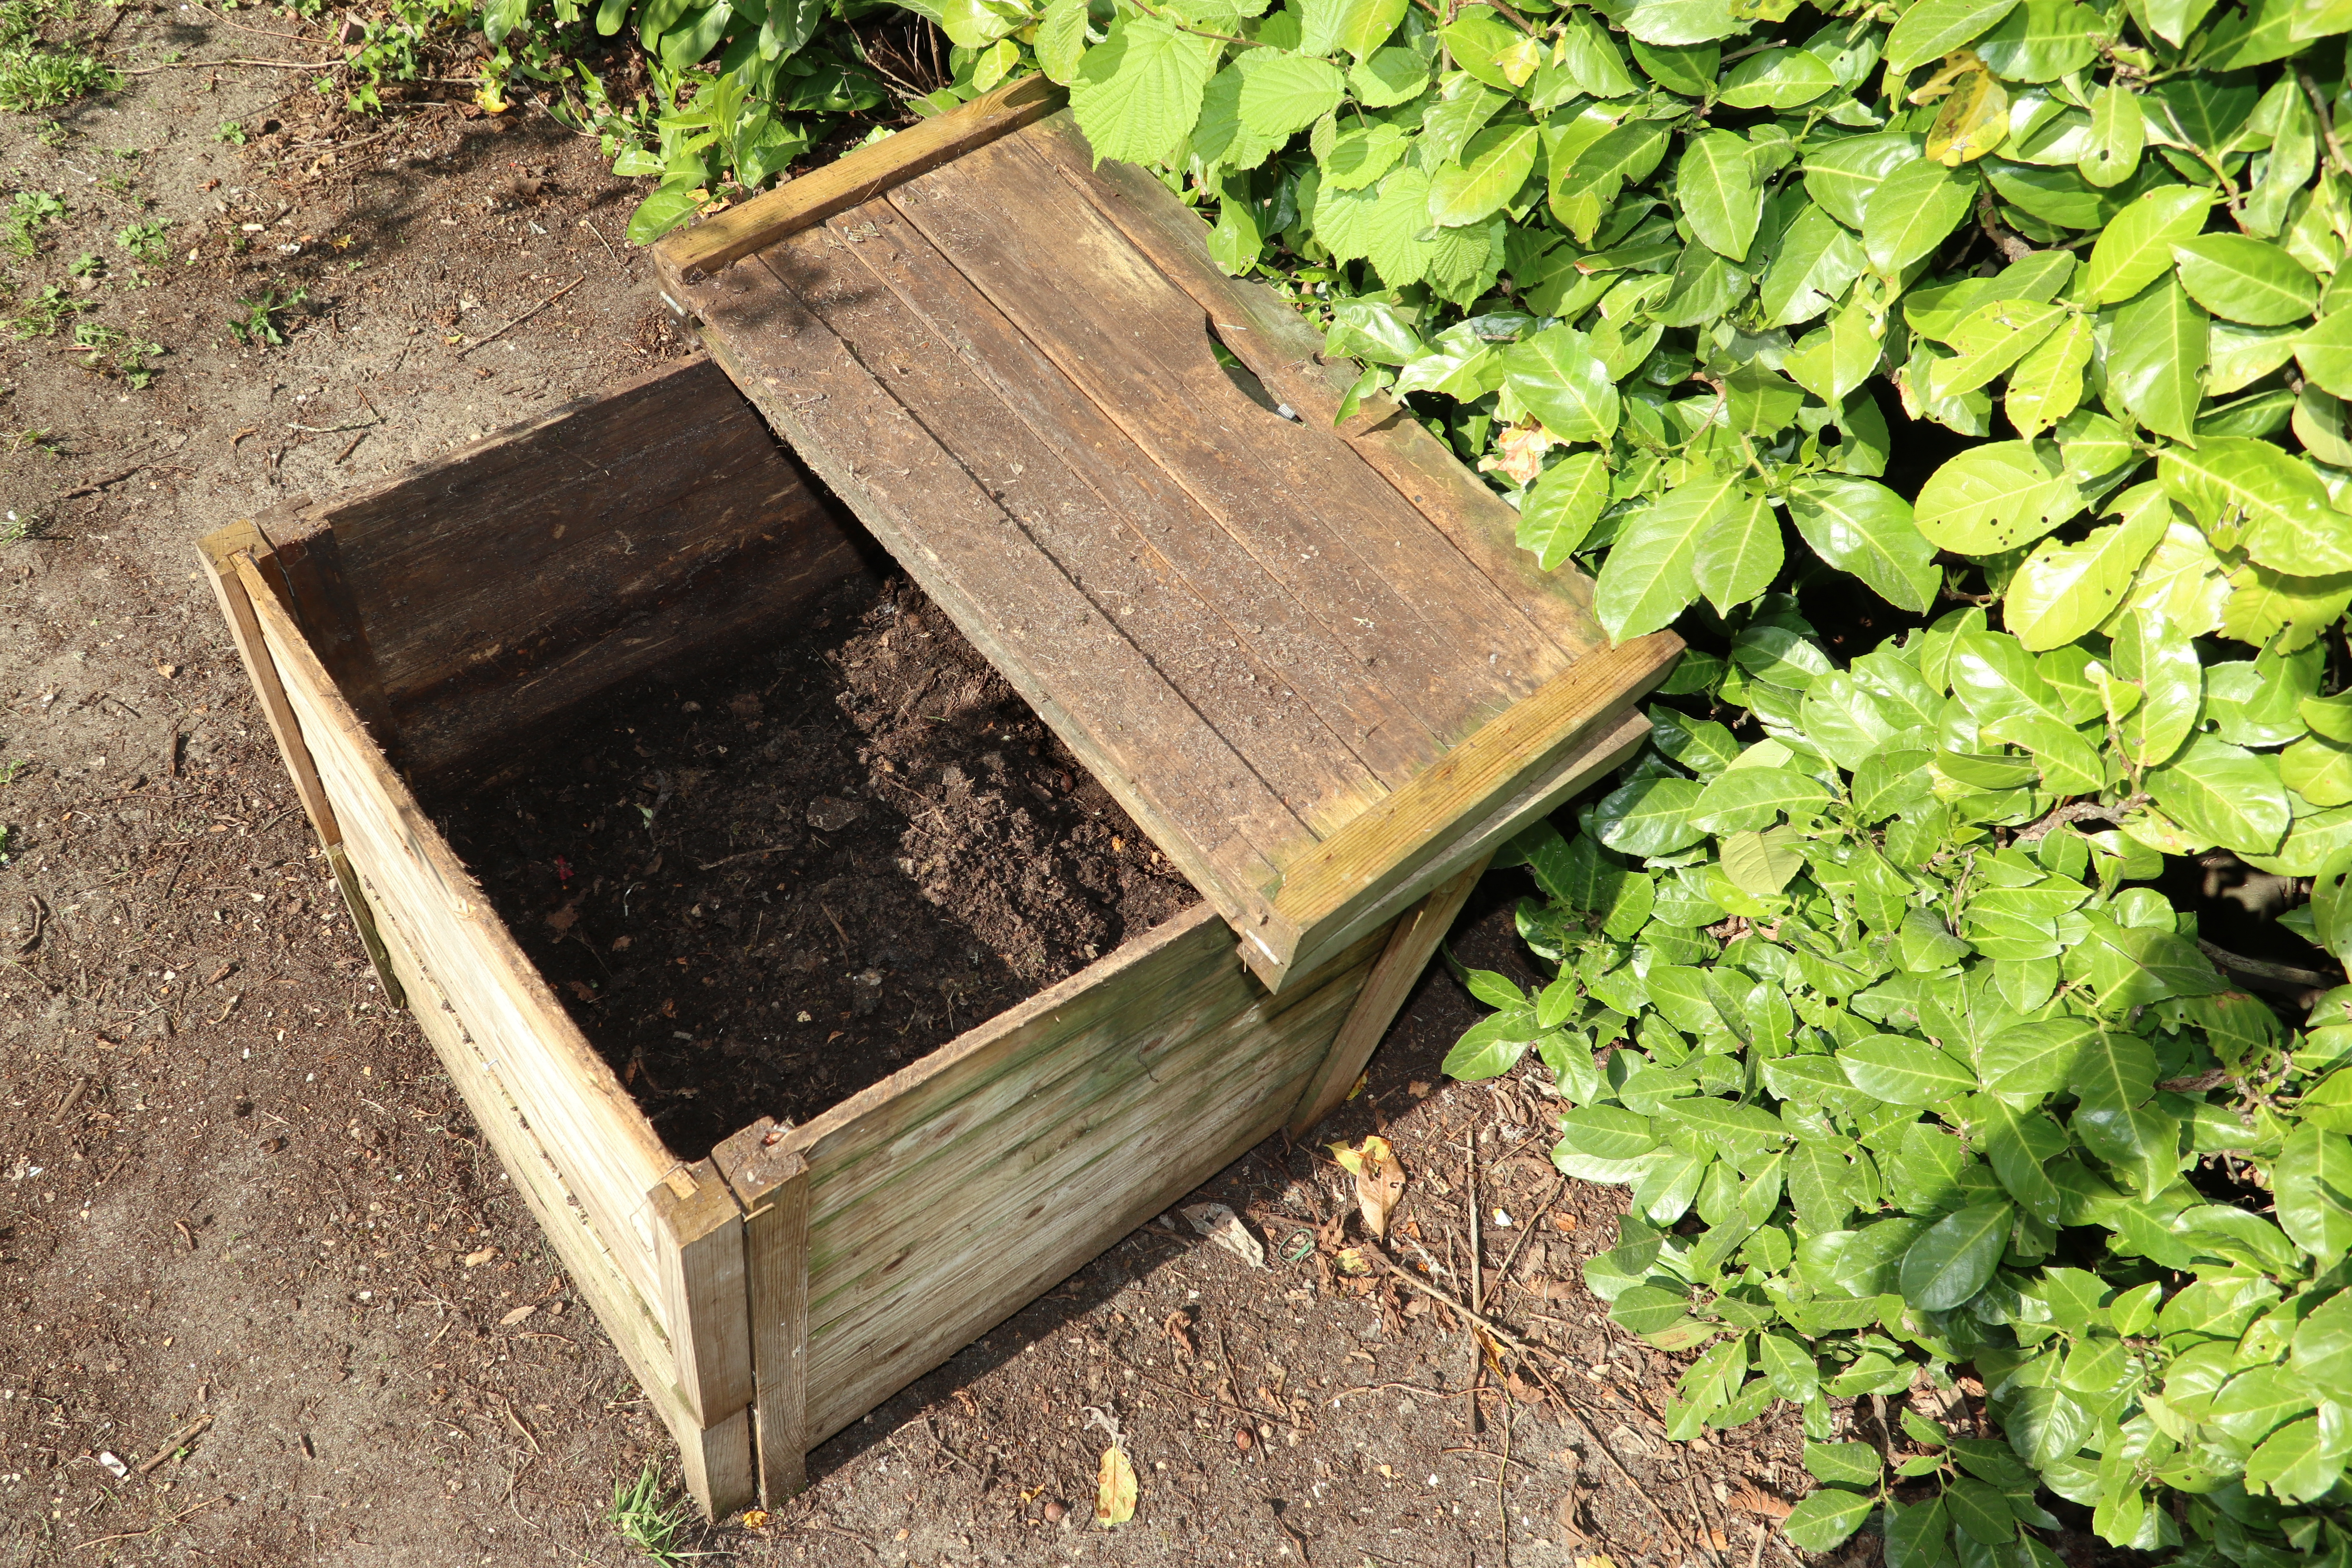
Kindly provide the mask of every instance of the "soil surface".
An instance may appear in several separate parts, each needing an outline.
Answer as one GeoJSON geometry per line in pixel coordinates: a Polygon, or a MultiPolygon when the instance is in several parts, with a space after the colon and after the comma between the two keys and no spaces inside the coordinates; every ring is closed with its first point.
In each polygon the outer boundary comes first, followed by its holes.
{"type": "Polygon", "coordinates": [[[689,1161],[763,1114],[798,1124],[1196,903],[1197,894],[919,589],[902,580],[849,585],[814,615],[803,634],[701,679],[617,690],[572,724],[524,782],[452,803],[439,820],[583,1031],[632,1089],[673,1152],[689,1161]]]}
{"type": "MultiPolygon", "coordinates": [[[[344,119],[297,71],[166,68],[43,117],[0,117],[0,168],[68,208],[5,274],[16,314],[54,286],[82,319],[161,346],[138,388],[116,355],[65,353],[72,330],[0,340],[0,1565],[642,1563],[604,1515],[647,1465],[674,1496],[677,1453],[562,1274],[411,1019],[383,1006],[192,554],[202,533],[282,500],[373,479],[682,352],[621,232],[638,191],[609,175],[598,149],[527,108],[488,118],[456,103],[405,106],[391,122],[344,119]],[[143,221],[165,225],[168,261],[135,262],[115,236],[143,221]],[[257,302],[305,297],[266,313],[283,343],[250,328],[257,302]]],[[[1674,1446],[1656,1418],[1675,1364],[1606,1324],[1578,1268],[1611,1241],[1622,1194],[1552,1176],[1543,1099],[1526,1073],[1470,1089],[1444,1083],[1442,1053],[1479,1012],[1441,967],[1425,979],[1374,1061],[1369,1088],[1302,1145],[1265,1144],[1209,1185],[1268,1246],[1263,1270],[1171,1224],[1153,1223],[812,1456],[813,1489],[755,1529],[731,1519],[677,1543],[740,1564],[1568,1564],[1598,1554],[1622,1568],[1790,1568],[1797,1558],[1756,1521],[1808,1487],[1784,1423],[1674,1446]],[[1324,1143],[1385,1125],[1410,1174],[1396,1251],[1433,1289],[1465,1302],[1475,1198],[1486,1312],[1544,1353],[1499,1391],[1450,1310],[1328,1279],[1318,1230],[1347,1207],[1324,1143]],[[1106,1532],[1089,1522],[1105,1419],[1117,1424],[1142,1483],[1134,1523],[1106,1532]]],[[[328,22],[133,3],[97,22],[126,65],[324,56],[328,22]]],[[[1037,927],[1049,968],[1133,926],[1106,881],[1088,891],[1103,933],[1059,915],[1037,927]]],[[[1455,933],[1465,962],[1514,965],[1506,877],[1455,933]]],[[[921,816],[889,789],[866,799],[868,857],[916,858],[921,816]]],[[[601,797],[618,855],[711,853],[646,840],[634,773],[601,797]]],[[[769,943],[793,890],[835,876],[815,862],[764,879],[770,903],[721,901],[769,943]]],[[[844,931],[802,925],[782,949],[881,967],[839,904],[844,931]]],[[[1007,841],[973,834],[950,874],[992,878],[1007,841]]],[[[579,919],[612,950],[601,903],[583,899],[579,919]]]]}

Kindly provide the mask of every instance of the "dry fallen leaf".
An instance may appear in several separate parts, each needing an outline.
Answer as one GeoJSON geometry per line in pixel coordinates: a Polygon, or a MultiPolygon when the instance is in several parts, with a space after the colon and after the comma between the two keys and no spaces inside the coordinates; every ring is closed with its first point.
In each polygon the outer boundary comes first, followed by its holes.
{"type": "Polygon", "coordinates": [[[1375,1237],[1384,1237],[1388,1218],[1402,1194],[1407,1180],[1404,1171],[1385,1137],[1369,1136],[1354,1148],[1340,1143],[1330,1146],[1336,1161],[1355,1177],[1360,1211],[1367,1227],[1375,1237]]]}
{"type": "Polygon", "coordinates": [[[1186,1206],[1179,1211],[1199,1234],[1255,1268],[1265,1268],[1264,1247],[1230,1207],[1221,1204],[1211,1203],[1186,1206]]]}
{"type": "Polygon", "coordinates": [[[1110,1528],[1131,1521],[1139,1497],[1138,1482],[1134,1468],[1124,1450],[1115,1445],[1103,1451],[1100,1463],[1095,1520],[1099,1527],[1110,1528]]]}
{"type": "Polygon", "coordinates": [[[1363,1276],[1370,1273],[1370,1266],[1361,1248],[1349,1247],[1340,1250],[1337,1256],[1338,1265],[1343,1273],[1351,1276],[1363,1276]]]}
{"type": "Polygon", "coordinates": [[[1496,440],[1496,454],[1480,460],[1480,471],[1499,471],[1522,487],[1532,483],[1541,475],[1543,456],[1558,440],[1531,416],[1524,424],[1506,428],[1496,440]]]}
{"type": "Polygon", "coordinates": [[[1792,1505],[1751,1485],[1745,1485],[1731,1493],[1727,1500],[1728,1506],[1771,1520],[1786,1519],[1792,1510],[1792,1505]]]}
{"type": "Polygon", "coordinates": [[[1588,1556],[1580,1556],[1574,1559],[1573,1568],[1615,1568],[1613,1562],[1609,1556],[1596,1554],[1588,1556]]]}
{"type": "Polygon", "coordinates": [[[498,1248],[492,1245],[469,1254],[463,1258],[464,1267],[470,1268],[488,1263],[498,1256],[498,1248]]]}
{"type": "Polygon", "coordinates": [[[530,1318],[537,1310],[536,1305],[526,1305],[515,1309],[505,1314],[499,1321],[500,1326],[511,1326],[530,1318]]]}
{"type": "Polygon", "coordinates": [[[740,1521],[743,1527],[753,1530],[761,1530],[770,1522],[770,1516],[767,1510],[756,1508],[745,1510],[740,1521]]]}

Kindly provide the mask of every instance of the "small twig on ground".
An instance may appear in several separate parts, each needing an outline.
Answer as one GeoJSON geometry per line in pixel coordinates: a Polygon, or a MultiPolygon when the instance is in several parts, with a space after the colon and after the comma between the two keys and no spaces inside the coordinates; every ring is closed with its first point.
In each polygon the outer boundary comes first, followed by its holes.
{"type": "Polygon", "coordinates": [[[625,266],[601,230],[583,216],[577,220],[582,226],[587,228],[600,242],[607,251],[608,255],[616,266],[625,266]]]}
{"type": "MultiPolygon", "coordinates": [[[[1498,1297],[1508,1284],[1512,1268],[1520,1251],[1536,1227],[1532,1222],[1523,1224],[1498,1275],[1493,1297],[1498,1297]]],[[[1562,1175],[1550,1196],[1545,1200],[1538,1213],[1549,1213],[1565,1191],[1569,1179],[1562,1175]]],[[[1482,1299],[1479,1303],[1482,1310],[1493,1306],[1492,1299],[1482,1299]]]]}
{"type": "Polygon", "coordinates": [[[170,1525],[179,1521],[207,1507],[227,1500],[228,1494],[224,1493],[195,1504],[145,1530],[111,1534],[78,1543],[76,1549],[79,1550],[121,1541],[141,1539],[153,1534],[170,1525]]]}
{"type": "Polygon", "coordinates": [[[154,75],[160,70],[202,70],[226,66],[252,66],[253,70],[329,70],[344,63],[338,58],[169,58],[159,66],[114,66],[117,75],[154,75]]]}
{"type": "Polygon", "coordinates": [[[135,1473],[143,1476],[150,1474],[173,1454],[183,1443],[205,1430],[215,1419],[210,1413],[200,1415],[165,1440],[152,1456],[134,1467],[135,1473]]]}
{"type": "Polygon", "coordinates": [[[381,416],[371,420],[331,426],[311,426],[297,424],[290,424],[286,427],[290,431],[319,434],[331,434],[369,429],[383,423],[381,416]]]}
{"type": "Polygon", "coordinates": [[[537,303],[529,310],[486,336],[467,344],[457,352],[460,358],[526,321],[584,281],[584,272],[572,281],[537,303]]]}
{"type": "Polygon", "coordinates": [[[709,862],[698,862],[697,868],[702,871],[709,870],[747,858],[781,852],[791,846],[780,845],[742,852],[709,862]]]}

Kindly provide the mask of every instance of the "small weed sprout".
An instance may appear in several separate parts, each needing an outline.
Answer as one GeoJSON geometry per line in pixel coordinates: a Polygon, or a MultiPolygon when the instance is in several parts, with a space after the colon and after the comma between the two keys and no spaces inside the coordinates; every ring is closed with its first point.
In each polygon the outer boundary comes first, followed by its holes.
{"type": "Polygon", "coordinates": [[[215,142],[239,146],[246,145],[248,139],[247,131],[241,122],[235,121],[228,121],[219,123],[213,134],[215,142]]]}
{"type": "Polygon", "coordinates": [[[613,1505],[605,1518],[624,1541],[666,1568],[706,1554],[684,1550],[682,1542],[691,1523],[690,1506],[683,1497],[666,1499],[658,1465],[649,1460],[634,1481],[616,1482],[613,1505]]]}
{"type": "Polygon", "coordinates": [[[276,313],[299,303],[307,298],[307,289],[298,287],[289,293],[282,295],[273,289],[254,299],[240,298],[238,301],[244,314],[230,317],[227,324],[232,334],[241,344],[283,346],[289,340],[275,319],[276,313]]]}
{"type": "Polygon", "coordinates": [[[144,390],[162,373],[149,362],[165,352],[161,344],[142,340],[112,327],[94,322],[78,323],[73,333],[76,351],[85,354],[84,368],[100,375],[120,376],[132,390],[144,390]]]}
{"type": "Polygon", "coordinates": [[[161,220],[148,220],[132,224],[121,230],[116,237],[116,244],[130,252],[135,260],[151,265],[159,264],[167,259],[169,224],[161,220]]]}
{"type": "Polygon", "coordinates": [[[35,295],[23,310],[13,316],[0,318],[0,323],[7,326],[18,341],[54,335],[70,317],[89,308],[87,302],[75,300],[59,285],[46,285],[35,295]]]}
{"type": "Polygon", "coordinates": [[[101,258],[93,253],[84,253],[68,265],[68,273],[75,278],[94,278],[102,275],[106,267],[101,258]]]}
{"type": "Polygon", "coordinates": [[[0,249],[21,258],[30,258],[38,249],[38,231],[49,222],[65,218],[68,210],[58,195],[40,190],[19,190],[11,200],[5,219],[0,219],[0,249]]]}
{"type": "MultiPolygon", "coordinates": [[[[57,106],[96,91],[110,90],[121,85],[118,73],[93,56],[71,46],[49,44],[43,39],[44,26],[64,23],[74,16],[74,0],[0,0],[0,111],[24,113],[57,106]]],[[[38,138],[47,145],[63,142],[66,132],[53,121],[38,138]]]]}
{"type": "MultiPolygon", "coordinates": [[[[0,545],[11,544],[40,537],[47,521],[37,513],[21,514],[12,509],[0,517],[0,545]]],[[[0,778],[0,784],[14,777],[15,772],[23,765],[21,762],[11,766],[5,776],[0,778]]]]}

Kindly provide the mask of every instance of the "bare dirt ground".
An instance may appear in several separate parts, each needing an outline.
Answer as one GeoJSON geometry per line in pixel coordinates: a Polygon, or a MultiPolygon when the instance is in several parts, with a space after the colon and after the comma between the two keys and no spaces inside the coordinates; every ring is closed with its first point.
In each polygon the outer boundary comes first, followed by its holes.
{"type": "MultiPolygon", "coordinates": [[[[643,1562],[604,1519],[614,1484],[675,1455],[598,1326],[580,1308],[416,1029],[382,1004],[193,561],[201,533],[285,498],[370,479],[679,352],[621,229],[635,195],[583,142],[541,118],[430,107],[389,122],[329,124],[302,79],[271,71],[161,69],[47,117],[0,117],[8,190],[52,193],[68,208],[6,271],[16,317],[55,285],[79,318],[154,345],[152,385],[129,385],[121,351],[68,353],[72,325],[0,344],[0,505],[19,525],[0,549],[0,1564],[643,1562]],[[164,222],[169,260],[142,266],[113,237],[164,222]],[[254,303],[303,290],[267,339],[254,303]]],[[[1353,1293],[1318,1259],[1315,1231],[1351,1205],[1322,1145],[1265,1144],[1211,1184],[1268,1245],[1265,1272],[1163,1223],[1150,1226],[812,1456],[813,1489],[754,1530],[730,1520],[680,1542],[739,1563],[1567,1564],[1605,1554],[1620,1568],[1751,1568],[1797,1560],[1733,1500],[1802,1493],[1793,1424],[1769,1422],[1706,1445],[1667,1445],[1659,1418],[1675,1365],[1604,1323],[1577,1269],[1613,1238],[1618,1194],[1559,1182],[1547,1164],[1548,1115],[1531,1081],[1445,1087],[1436,1062],[1476,1011],[1442,970],[1424,982],[1359,1097],[1321,1131],[1327,1140],[1387,1128],[1412,1179],[1396,1220],[1435,1288],[1465,1300],[1475,1203],[1487,1309],[1551,1358],[1502,1390],[1452,1313],[1396,1291],[1353,1293]],[[1141,1478],[1135,1522],[1108,1532],[1089,1521],[1102,1429],[1088,1407],[1117,1422],[1141,1478]]],[[[131,5],[108,47],[131,62],[249,54],[257,42],[196,10],[131,5]]],[[[1496,879],[1456,935],[1468,962],[1511,965],[1507,879],[1496,879]]]]}

